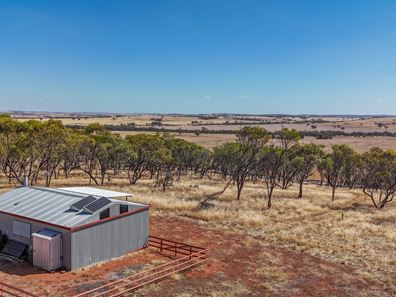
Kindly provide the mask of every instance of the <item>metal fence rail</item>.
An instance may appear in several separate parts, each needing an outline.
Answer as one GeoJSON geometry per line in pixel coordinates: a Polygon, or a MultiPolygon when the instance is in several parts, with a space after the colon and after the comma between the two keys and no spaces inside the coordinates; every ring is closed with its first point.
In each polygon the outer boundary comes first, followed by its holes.
{"type": "Polygon", "coordinates": [[[0,282],[0,297],[36,297],[38,296],[31,293],[26,291],[7,284],[2,282],[0,282]]]}
{"type": "Polygon", "coordinates": [[[178,242],[157,237],[150,236],[148,243],[148,247],[158,249],[158,252],[167,253],[174,257],[181,256],[181,257],[151,269],[145,270],[130,276],[104,285],[77,295],[73,297],[114,297],[123,296],[145,285],[158,281],[175,273],[181,272],[198,265],[206,261],[208,252],[206,249],[178,242]]]}
{"type": "Polygon", "coordinates": [[[153,236],[149,236],[148,241],[148,247],[152,248],[156,248],[159,253],[171,255],[175,257],[180,256],[192,255],[199,252],[206,251],[208,251],[204,248],[195,246],[166,239],[158,237],[153,236]]]}

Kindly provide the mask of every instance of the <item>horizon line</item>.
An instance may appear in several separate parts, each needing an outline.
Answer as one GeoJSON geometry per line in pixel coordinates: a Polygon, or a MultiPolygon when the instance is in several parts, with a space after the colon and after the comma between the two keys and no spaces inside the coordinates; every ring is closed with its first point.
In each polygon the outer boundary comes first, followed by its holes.
{"type": "Polygon", "coordinates": [[[195,113],[178,113],[156,112],[114,112],[92,111],[56,111],[34,110],[18,110],[0,110],[0,114],[10,114],[27,113],[36,114],[40,113],[49,114],[70,114],[101,115],[157,115],[180,116],[200,116],[204,115],[223,116],[272,116],[288,116],[297,117],[302,116],[331,117],[396,117],[396,114],[339,114],[333,113],[325,114],[303,113],[243,113],[221,112],[195,113]]]}

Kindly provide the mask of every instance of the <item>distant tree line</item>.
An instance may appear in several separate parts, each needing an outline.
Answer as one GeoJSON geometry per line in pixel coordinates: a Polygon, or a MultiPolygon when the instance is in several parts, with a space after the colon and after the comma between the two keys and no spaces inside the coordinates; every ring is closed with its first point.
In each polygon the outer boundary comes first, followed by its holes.
{"type": "MultiPolygon", "coordinates": [[[[113,131],[131,131],[140,132],[179,133],[192,133],[197,135],[202,134],[230,134],[234,135],[236,132],[233,130],[211,129],[204,127],[200,129],[192,129],[170,128],[164,128],[156,127],[156,125],[148,126],[137,126],[136,123],[131,122],[126,124],[105,124],[104,127],[106,130],[113,131]]],[[[314,137],[318,139],[330,139],[337,136],[352,137],[396,137],[396,132],[385,131],[365,132],[347,132],[340,130],[323,130],[321,131],[299,131],[301,138],[307,137],[314,137]]],[[[65,126],[74,129],[81,129],[81,125],[69,125],[71,124],[65,126]]],[[[268,132],[271,136],[275,136],[280,133],[278,131],[274,132],[268,132]]],[[[247,125],[249,124],[243,123],[238,123],[238,125],[247,125]]],[[[253,126],[257,126],[257,123],[249,123],[253,126]]],[[[166,125],[170,127],[173,125],[166,125]]],[[[204,126],[207,125],[205,122],[204,126]]]]}
{"type": "Polygon", "coordinates": [[[197,144],[173,137],[166,133],[129,135],[124,138],[110,132],[105,126],[98,124],[90,124],[84,128],[74,129],[64,126],[60,121],[54,120],[43,121],[31,120],[20,122],[7,115],[0,115],[0,172],[11,183],[23,183],[23,176],[27,176],[33,186],[43,177],[46,186],[50,186],[52,180],[61,177],[68,178],[72,172],[78,171],[87,176],[90,184],[102,185],[114,177],[127,176],[129,183],[133,185],[143,178],[153,179],[164,191],[175,182],[187,175],[212,178],[219,175],[224,181],[224,188],[220,191],[207,196],[202,202],[201,207],[207,207],[211,205],[210,201],[220,195],[231,185],[235,185],[237,190],[236,199],[242,199],[243,188],[247,180],[263,184],[262,198],[267,200],[268,209],[272,206],[273,193],[277,189],[287,189],[293,184],[297,184],[299,189],[298,198],[303,198],[303,186],[315,172],[319,177],[319,184],[332,188],[332,201],[336,196],[336,190],[341,187],[352,189],[359,188],[369,197],[376,208],[382,208],[394,198],[396,190],[396,155],[395,151],[376,148],[360,155],[347,145],[334,145],[330,153],[325,153],[322,146],[315,144],[300,144],[302,134],[295,130],[283,129],[276,133],[270,133],[264,128],[247,126],[238,131],[236,141],[223,144],[209,150],[197,144]]]}

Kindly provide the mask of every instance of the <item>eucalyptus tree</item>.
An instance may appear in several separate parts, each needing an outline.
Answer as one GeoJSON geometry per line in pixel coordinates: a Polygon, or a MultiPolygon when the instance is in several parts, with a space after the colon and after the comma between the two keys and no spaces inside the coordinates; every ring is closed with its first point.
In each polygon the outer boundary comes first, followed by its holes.
{"type": "Polygon", "coordinates": [[[0,130],[2,134],[5,155],[3,156],[2,171],[8,177],[9,181],[14,180],[18,183],[23,183],[23,176],[26,175],[31,179],[31,183],[34,183],[38,174],[40,157],[43,151],[39,147],[42,134],[43,125],[39,122],[33,120],[25,122],[19,122],[6,116],[2,116],[0,120],[0,130]]]}
{"type": "Polygon", "coordinates": [[[18,136],[16,139],[8,140],[8,145],[2,145],[2,159],[1,166],[3,174],[7,177],[10,183],[13,181],[23,184],[23,174],[24,174],[27,162],[26,161],[26,138],[22,138],[18,136]]]}
{"type": "Polygon", "coordinates": [[[292,162],[293,166],[296,170],[295,178],[299,185],[299,191],[298,198],[303,198],[303,184],[313,173],[316,167],[318,161],[324,154],[323,149],[322,151],[323,146],[315,144],[305,144],[297,146],[296,151],[296,155],[292,162]]]}
{"type": "Polygon", "coordinates": [[[387,203],[393,201],[396,193],[396,152],[391,150],[383,150],[379,148],[375,148],[362,155],[363,172],[361,181],[363,193],[369,196],[374,206],[380,209],[384,208],[387,203]]]}
{"type": "Polygon", "coordinates": [[[105,177],[109,170],[119,167],[119,163],[123,159],[124,155],[123,146],[121,145],[122,139],[120,136],[108,133],[102,133],[94,137],[98,143],[99,141],[97,156],[97,161],[100,173],[100,182],[103,186],[105,177]]]}
{"type": "Polygon", "coordinates": [[[272,144],[264,147],[259,152],[255,166],[255,174],[257,178],[263,180],[265,185],[267,199],[267,207],[268,209],[272,207],[272,200],[273,192],[277,184],[279,174],[279,170],[281,165],[282,159],[282,151],[279,147],[272,144]]]}
{"type": "Polygon", "coordinates": [[[200,145],[193,143],[187,141],[182,139],[178,139],[168,135],[163,136],[164,142],[165,147],[169,150],[172,156],[174,169],[175,173],[177,176],[177,180],[180,180],[181,176],[190,172],[195,173],[199,170],[201,170],[201,174],[209,169],[208,167],[208,163],[210,156],[210,152],[205,148],[200,145]]]}
{"type": "Polygon", "coordinates": [[[66,134],[65,128],[61,122],[62,121],[50,120],[43,123],[39,131],[34,131],[31,133],[32,137],[38,139],[36,144],[38,153],[37,162],[37,166],[36,170],[34,174],[34,182],[37,182],[37,178],[39,173],[43,170],[46,180],[46,186],[50,186],[51,180],[62,160],[61,149],[62,144],[64,141],[66,134]]]}
{"type": "Polygon", "coordinates": [[[71,172],[76,169],[80,168],[83,158],[85,148],[86,149],[85,145],[90,141],[89,136],[81,132],[68,129],[65,136],[63,143],[60,145],[60,149],[61,161],[59,169],[63,172],[65,178],[68,178],[71,172]]]}
{"type": "Polygon", "coordinates": [[[23,176],[26,175],[30,180],[31,184],[35,184],[40,174],[46,175],[46,186],[50,185],[51,179],[60,162],[59,147],[63,140],[65,128],[60,121],[51,120],[43,122],[32,120],[24,122],[19,122],[7,116],[0,116],[0,141],[3,147],[1,166],[3,172],[10,180],[13,179],[20,183],[23,183],[23,176]]]}
{"type": "Polygon", "coordinates": [[[282,189],[288,189],[292,184],[295,179],[295,177],[298,173],[299,168],[296,165],[297,149],[297,145],[295,145],[290,147],[290,148],[285,154],[282,160],[281,159],[281,164],[279,170],[277,185],[282,189]]]}
{"type": "Polygon", "coordinates": [[[269,135],[266,129],[258,127],[253,127],[245,126],[237,134],[237,141],[224,144],[214,150],[214,161],[219,167],[221,172],[227,176],[229,176],[231,181],[235,182],[237,189],[237,200],[240,199],[242,190],[247,179],[255,167],[256,159],[260,151],[266,144],[269,140],[269,135]]]}
{"type": "Polygon", "coordinates": [[[146,172],[151,172],[153,174],[159,170],[162,155],[164,152],[164,141],[159,135],[139,134],[131,135],[126,136],[123,144],[126,158],[125,170],[127,171],[128,177],[131,184],[135,184],[146,172]]]}
{"type": "Polygon", "coordinates": [[[241,143],[233,142],[229,142],[221,145],[214,150],[214,161],[218,169],[222,174],[224,178],[228,180],[225,187],[223,193],[231,182],[235,182],[237,187],[237,200],[239,200],[244,183],[244,179],[246,178],[249,171],[248,163],[252,157],[250,152],[245,149],[241,143]]]}
{"type": "Polygon", "coordinates": [[[318,174],[319,172],[320,180],[320,186],[323,186],[326,178],[326,169],[328,165],[327,166],[328,161],[326,155],[323,155],[319,157],[316,163],[316,167],[318,174]]]}
{"type": "MultiPolygon", "coordinates": [[[[92,123],[85,128],[85,132],[88,137],[84,138],[83,146],[81,152],[81,160],[79,169],[89,176],[89,185],[93,180],[96,185],[100,185],[99,184],[98,178],[95,172],[100,164],[99,163],[99,155],[104,149],[106,141],[109,137],[110,132],[107,131],[104,126],[103,126],[98,123],[92,123]]],[[[101,181],[104,177],[103,171],[107,172],[108,168],[105,165],[100,171],[101,181]]]]}
{"type": "Polygon", "coordinates": [[[362,167],[363,165],[361,155],[356,152],[354,152],[350,157],[348,160],[344,169],[343,176],[343,186],[352,189],[360,186],[360,184],[362,176],[362,167]]]}
{"type": "Polygon", "coordinates": [[[280,178],[279,177],[282,171],[282,166],[285,162],[291,150],[293,150],[295,146],[301,138],[301,137],[298,131],[294,129],[283,128],[282,130],[278,132],[275,136],[274,143],[271,145],[263,148],[260,153],[256,168],[256,174],[261,175],[264,180],[266,186],[267,198],[268,200],[267,205],[268,209],[272,207],[272,197],[274,189],[281,186],[278,182],[280,178]]]}
{"type": "Polygon", "coordinates": [[[347,181],[353,173],[357,164],[358,155],[352,148],[347,145],[333,145],[331,153],[327,154],[323,161],[325,175],[328,182],[332,189],[332,201],[334,201],[336,189],[341,186],[345,186],[347,181]]]}
{"type": "Polygon", "coordinates": [[[181,175],[186,173],[191,165],[191,157],[192,145],[186,141],[182,139],[177,139],[169,135],[164,135],[164,143],[165,147],[169,150],[172,157],[172,170],[168,170],[168,175],[174,172],[177,176],[177,181],[180,181],[181,175]]]}
{"type": "Polygon", "coordinates": [[[234,155],[235,155],[234,151],[237,149],[233,148],[236,146],[235,142],[231,142],[223,144],[222,144],[213,148],[213,158],[212,169],[214,172],[220,174],[225,180],[233,171],[233,164],[235,160],[234,155]]]}
{"type": "Polygon", "coordinates": [[[0,117],[0,141],[2,149],[1,160],[1,168],[4,175],[8,178],[9,182],[13,180],[21,184],[23,181],[22,175],[25,167],[24,156],[26,152],[27,140],[24,133],[23,138],[21,134],[22,134],[25,126],[10,117],[10,116],[6,114],[2,114],[0,117]]]}
{"type": "Polygon", "coordinates": [[[213,161],[213,153],[209,150],[201,146],[197,145],[196,146],[192,153],[192,171],[195,175],[200,174],[198,175],[202,178],[206,175],[210,178],[209,174],[208,173],[212,167],[213,161]]]}
{"type": "Polygon", "coordinates": [[[156,177],[156,184],[160,186],[164,192],[167,187],[171,186],[174,181],[174,174],[177,168],[180,164],[175,154],[175,150],[172,151],[173,138],[166,134],[160,137],[161,140],[164,141],[160,149],[156,163],[157,172],[156,177]]]}

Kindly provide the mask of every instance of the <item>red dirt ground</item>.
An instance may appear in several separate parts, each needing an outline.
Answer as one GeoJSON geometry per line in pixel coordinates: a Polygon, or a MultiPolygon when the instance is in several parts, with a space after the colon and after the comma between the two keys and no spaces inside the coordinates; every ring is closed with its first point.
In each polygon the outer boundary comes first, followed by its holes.
{"type": "MultiPolygon", "coordinates": [[[[268,244],[256,238],[220,228],[216,229],[198,221],[185,218],[164,216],[151,218],[151,234],[208,248],[209,252],[209,259],[207,263],[192,270],[145,287],[136,292],[137,296],[249,296],[392,296],[392,292],[387,292],[379,282],[362,277],[350,266],[330,262],[307,254],[268,244]]],[[[113,280],[127,276],[140,270],[149,268],[169,260],[150,251],[142,250],[118,259],[76,272],[63,272],[47,273],[34,268],[24,263],[11,263],[0,261],[0,280],[24,289],[50,296],[65,296],[68,292],[86,290],[113,280]]]]}

